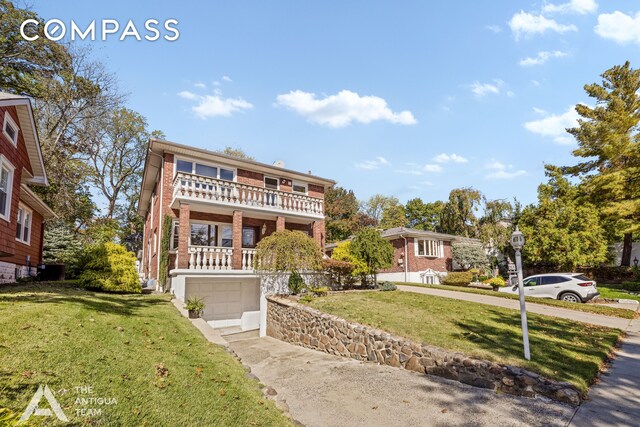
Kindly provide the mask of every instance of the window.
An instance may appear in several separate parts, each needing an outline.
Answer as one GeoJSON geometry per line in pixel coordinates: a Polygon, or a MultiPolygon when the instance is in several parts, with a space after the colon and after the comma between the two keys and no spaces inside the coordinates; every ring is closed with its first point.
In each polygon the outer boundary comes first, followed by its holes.
{"type": "Polygon", "coordinates": [[[274,190],[278,190],[279,188],[279,180],[276,178],[269,177],[265,177],[264,180],[265,188],[274,190]]]}
{"type": "Polygon", "coordinates": [[[258,234],[255,227],[242,227],[242,248],[254,248],[257,243],[256,238],[258,234]]]}
{"type": "Polygon", "coordinates": [[[153,236],[153,253],[155,254],[157,251],[157,235],[156,231],[154,231],[153,236]]]}
{"type": "Polygon", "coordinates": [[[190,244],[196,246],[216,246],[216,225],[205,224],[193,223],[191,225],[190,244]]]}
{"type": "Polygon", "coordinates": [[[30,243],[30,236],[32,217],[32,211],[25,206],[21,204],[18,209],[17,219],[16,234],[16,240],[23,243],[28,244],[30,243]]]}
{"type": "Polygon", "coordinates": [[[179,245],[179,221],[175,221],[173,222],[172,235],[171,245],[170,249],[173,250],[177,249],[179,245]]]}
{"type": "Polygon", "coordinates": [[[177,160],[176,165],[176,172],[183,172],[218,179],[230,181],[234,181],[235,175],[235,171],[232,169],[228,169],[185,160],[177,160]]]}
{"type": "Polygon", "coordinates": [[[10,221],[10,210],[13,180],[14,167],[2,156],[0,156],[0,218],[10,221]]]}
{"type": "Polygon", "coordinates": [[[434,240],[417,240],[416,243],[417,250],[416,252],[417,256],[432,257],[442,257],[442,242],[434,240]]]}
{"type": "Polygon", "coordinates": [[[549,285],[553,284],[562,283],[567,281],[570,280],[562,276],[543,276],[541,277],[540,278],[540,284],[543,285],[549,285]]]}
{"type": "MultiPolygon", "coordinates": [[[[536,286],[538,278],[532,277],[534,278],[530,278],[523,281],[523,286],[536,286]]],[[[517,284],[517,279],[516,281],[516,286],[517,284]]]]}
{"type": "Polygon", "coordinates": [[[17,146],[18,135],[19,133],[19,128],[13,120],[8,112],[5,112],[3,126],[3,133],[11,142],[15,146],[17,146]]]}
{"type": "Polygon", "coordinates": [[[305,194],[306,196],[308,189],[307,184],[294,181],[293,183],[292,190],[294,193],[305,194]]]}
{"type": "Polygon", "coordinates": [[[232,247],[233,245],[233,235],[232,226],[230,225],[222,225],[221,228],[221,246],[224,247],[232,247]]]}

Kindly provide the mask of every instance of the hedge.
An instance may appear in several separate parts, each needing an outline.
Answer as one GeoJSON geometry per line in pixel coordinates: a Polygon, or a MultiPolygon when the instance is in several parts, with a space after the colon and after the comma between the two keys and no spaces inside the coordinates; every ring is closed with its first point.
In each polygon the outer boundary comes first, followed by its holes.
{"type": "Polygon", "coordinates": [[[135,269],[135,254],[126,250],[125,246],[109,242],[89,246],[86,250],[85,257],[87,261],[83,271],[80,276],[80,284],[89,289],[120,293],[141,293],[141,287],[138,276],[135,269]]]}
{"type": "Polygon", "coordinates": [[[455,286],[466,286],[472,282],[473,278],[473,273],[469,271],[465,272],[449,272],[442,281],[442,284],[446,285],[455,286]]]}

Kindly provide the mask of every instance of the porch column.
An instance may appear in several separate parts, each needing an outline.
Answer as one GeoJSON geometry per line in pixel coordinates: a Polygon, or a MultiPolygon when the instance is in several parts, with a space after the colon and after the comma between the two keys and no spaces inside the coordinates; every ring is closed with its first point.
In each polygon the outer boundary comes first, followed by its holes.
{"type": "Polygon", "coordinates": [[[242,220],[243,216],[242,211],[233,211],[232,236],[232,246],[233,250],[232,257],[232,268],[235,270],[242,270],[242,220]]]}
{"type": "Polygon", "coordinates": [[[325,227],[325,223],[324,219],[319,221],[314,221],[312,225],[312,236],[318,243],[323,250],[324,248],[324,241],[325,227]]]}
{"type": "Polygon", "coordinates": [[[178,246],[178,269],[189,269],[189,256],[188,249],[190,230],[190,226],[189,222],[190,218],[190,205],[185,203],[180,203],[179,223],[178,246]]]}
{"type": "Polygon", "coordinates": [[[285,229],[285,217],[279,216],[278,216],[276,220],[276,231],[284,231],[285,229]]]}

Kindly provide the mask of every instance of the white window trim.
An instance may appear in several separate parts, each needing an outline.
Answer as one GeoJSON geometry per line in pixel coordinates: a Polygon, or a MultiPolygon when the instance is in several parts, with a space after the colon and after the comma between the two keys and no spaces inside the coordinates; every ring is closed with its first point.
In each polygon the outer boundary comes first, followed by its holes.
{"type": "Polygon", "coordinates": [[[7,194],[7,207],[5,215],[0,214],[0,219],[10,222],[12,194],[14,177],[15,177],[15,167],[2,155],[0,155],[0,169],[5,168],[9,171],[8,185],[7,194]]]}
{"type": "MultiPolygon", "coordinates": [[[[214,225],[219,226],[219,231],[216,237],[216,245],[212,247],[221,247],[222,241],[222,237],[221,226],[228,226],[232,228],[232,241],[233,239],[233,223],[225,223],[212,221],[200,220],[194,220],[189,222],[189,233],[188,246],[192,246],[191,241],[191,224],[195,224],[214,225]]],[[[232,249],[232,247],[224,247],[228,249],[232,249]]]]}
{"type": "Polygon", "coordinates": [[[414,256],[421,258],[444,258],[444,243],[442,240],[438,240],[426,238],[414,238],[414,256]],[[436,242],[436,255],[431,254],[427,254],[427,248],[425,245],[424,250],[425,254],[420,256],[418,250],[420,241],[425,242],[429,241],[436,242]]]}
{"type": "MultiPolygon", "coordinates": [[[[20,238],[16,237],[16,241],[30,246],[30,239],[33,229],[32,225],[33,223],[33,210],[28,207],[22,203],[19,203],[18,207],[19,211],[21,209],[23,213],[23,220],[21,226],[20,234],[20,238]],[[24,222],[27,212],[29,215],[29,233],[26,240],[23,240],[22,236],[24,236],[25,220],[24,222]]],[[[17,216],[16,218],[16,224],[17,222],[17,216]]]]}
{"type": "Polygon", "coordinates": [[[157,232],[158,231],[154,230],[153,235],[153,255],[156,255],[157,253],[157,232]]]}
{"type": "Polygon", "coordinates": [[[280,191],[280,179],[278,178],[277,177],[264,175],[263,180],[263,184],[265,189],[267,189],[266,184],[266,179],[271,179],[276,180],[277,184],[277,187],[275,191],[280,191]]]}
{"type": "Polygon", "coordinates": [[[214,179],[220,179],[220,168],[228,170],[233,171],[233,180],[230,182],[237,182],[237,168],[236,168],[222,164],[218,164],[206,162],[201,161],[201,160],[184,157],[174,157],[173,172],[173,176],[175,177],[177,173],[177,164],[179,160],[181,161],[192,162],[192,169],[191,174],[196,175],[195,170],[195,164],[198,163],[205,166],[213,167],[217,168],[217,178],[207,177],[214,179]]]}
{"type": "Polygon", "coordinates": [[[309,195],[308,194],[309,191],[308,184],[300,181],[292,181],[292,193],[297,194],[309,195]],[[296,186],[302,186],[305,188],[305,192],[303,193],[298,192],[294,191],[294,186],[298,185],[296,186]]]}
{"type": "MultiPolygon", "coordinates": [[[[176,234],[176,230],[175,229],[177,225],[179,228],[179,220],[173,220],[172,223],[171,234],[171,238],[169,244],[169,253],[175,253],[178,249],[177,245],[176,247],[173,246],[176,234]]],[[[179,229],[178,232],[179,234],[179,229]]]]}
{"type": "Polygon", "coordinates": [[[20,128],[17,124],[12,118],[7,110],[4,115],[4,119],[2,128],[2,132],[7,139],[17,148],[18,137],[19,137],[20,128]],[[6,131],[7,123],[11,125],[15,130],[15,138],[12,138],[6,131]]]}

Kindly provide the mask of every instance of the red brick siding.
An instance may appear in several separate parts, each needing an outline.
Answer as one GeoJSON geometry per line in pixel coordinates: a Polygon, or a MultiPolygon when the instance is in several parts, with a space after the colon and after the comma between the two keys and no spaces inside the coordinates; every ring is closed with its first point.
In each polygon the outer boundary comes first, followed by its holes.
{"type": "Polygon", "coordinates": [[[25,256],[32,253],[31,257],[33,266],[34,260],[40,263],[41,257],[42,234],[41,229],[42,217],[34,211],[32,226],[31,247],[27,250],[17,245],[25,246],[15,240],[16,225],[23,168],[33,173],[23,135],[23,127],[32,125],[19,122],[16,107],[10,106],[8,107],[0,107],[0,127],[4,122],[5,114],[9,114],[20,129],[16,146],[6,137],[0,128],[0,152],[14,168],[9,217],[10,221],[0,219],[0,253],[12,255],[9,257],[1,257],[0,260],[4,262],[16,262],[21,265],[25,265],[25,256]]]}
{"type": "Polygon", "coordinates": [[[324,199],[324,187],[319,185],[309,184],[308,187],[308,196],[324,199]]]}
{"type": "Polygon", "coordinates": [[[261,173],[246,170],[242,169],[237,169],[236,175],[238,184],[239,183],[256,186],[263,188],[264,186],[264,175],[261,173]]]}
{"type": "Polygon", "coordinates": [[[30,265],[33,267],[42,262],[43,223],[44,224],[42,215],[37,212],[30,206],[25,203],[22,204],[33,210],[32,216],[30,236],[30,243],[26,244],[16,240],[15,235],[16,222],[12,222],[13,226],[13,234],[9,237],[15,244],[14,256],[0,258],[1,261],[9,263],[14,263],[18,265],[27,265],[26,257],[30,255],[30,265]]]}
{"type": "MultiPolygon", "coordinates": [[[[414,238],[407,236],[407,256],[405,262],[408,262],[407,271],[414,272],[423,271],[428,269],[432,269],[436,271],[446,271],[450,270],[452,257],[450,241],[444,241],[444,258],[421,257],[415,256],[414,238]]],[[[404,240],[401,238],[390,241],[394,248],[394,254],[393,265],[391,268],[383,270],[383,272],[404,272],[404,265],[397,263],[404,251],[404,240]]]]}

